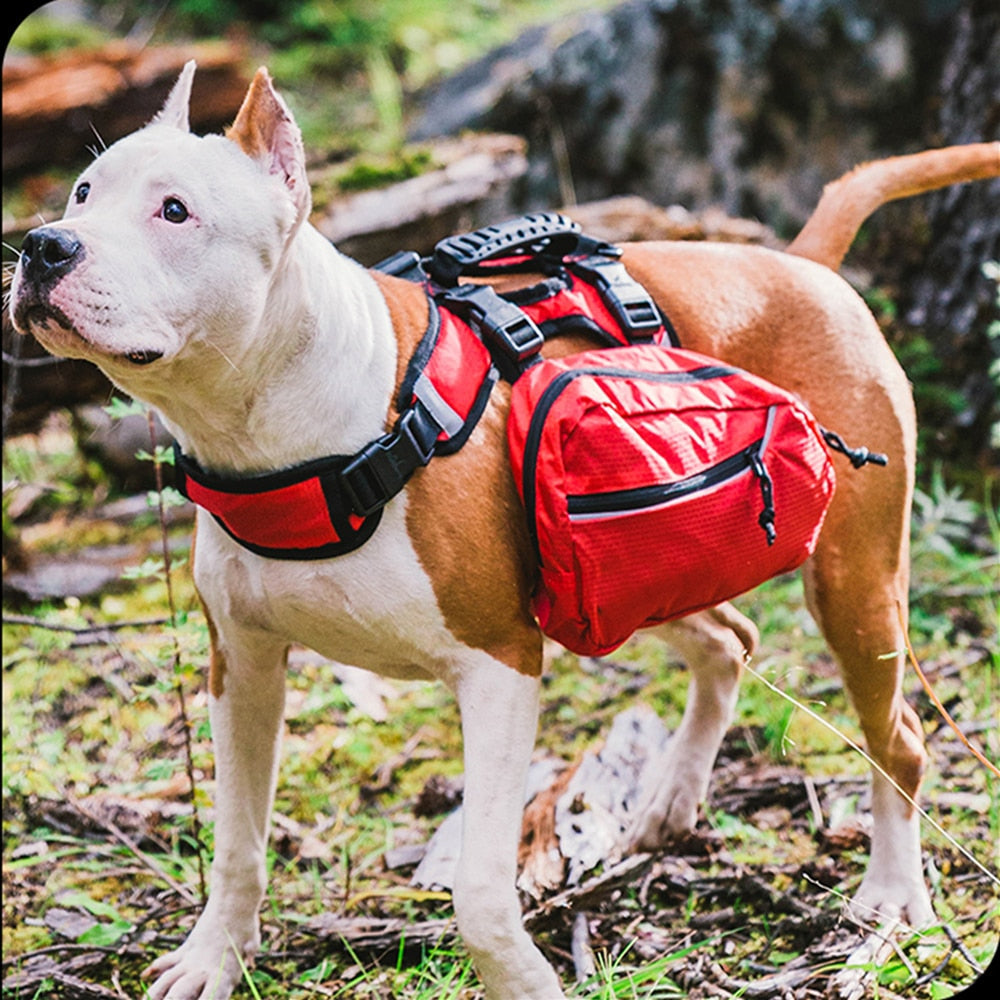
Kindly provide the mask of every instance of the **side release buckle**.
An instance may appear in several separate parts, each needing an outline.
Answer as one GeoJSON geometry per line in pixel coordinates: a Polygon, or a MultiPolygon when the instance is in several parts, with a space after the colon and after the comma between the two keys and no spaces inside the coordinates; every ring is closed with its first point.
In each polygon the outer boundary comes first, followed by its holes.
{"type": "Polygon", "coordinates": [[[429,464],[440,429],[423,405],[418,402],[403,413],[392,430],[371,442],[355,455],[339,473],[339,479],[355,513],[362,517],[368,517],[380,509],[401,491],[416,469],[429,464]]]}
{"type": "Polygon", "coordinates": [[[592,255],[570,264],[570,268],[595,285],[604,303],[614,315],[629,339],[651,336],[662,326],[662,318],[652,298],[643,286],[630,275],[620,260],[600,255],[592,255]]]}

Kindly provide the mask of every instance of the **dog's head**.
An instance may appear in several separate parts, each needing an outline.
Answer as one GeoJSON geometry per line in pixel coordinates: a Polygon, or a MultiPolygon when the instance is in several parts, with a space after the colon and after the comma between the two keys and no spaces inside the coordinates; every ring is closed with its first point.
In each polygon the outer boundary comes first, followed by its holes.
{"type": "Polygon", "coordinates": [[[11,313],[16,329],[33,334],[52,354],[91,359],[128,389],[177,358],[195,356],[199,344],[208,343],[217,355],[237,360],[262,318],[270,285],[286,249],[310,209],[300,133],[264,69],[257,72],[236,120],[225,136],[196,137],[189,129],[188,108],[195,65],[186,65],[161,111],[148,126],[110,146],[75,182],[63,219],[33,230],[25,238],[11,288],[11,313]]]}

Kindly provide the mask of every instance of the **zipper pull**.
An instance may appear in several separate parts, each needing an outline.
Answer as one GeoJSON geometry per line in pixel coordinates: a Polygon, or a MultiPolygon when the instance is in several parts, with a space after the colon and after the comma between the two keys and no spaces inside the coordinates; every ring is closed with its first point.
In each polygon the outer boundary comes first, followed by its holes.
{"type": "Polygon", "coordinates": [[[883,466],[888,465],[888,458],[885,454],[871,452],[865,447],[852,448],[846,445],[842,438],[836,433],[820,427],[820,431],[823,438],[830,450],[840,453],[847,457],[855,469],[860,468],[866,464],[873,464],[883,466]]]}
{"type": "Polygon", "coordinates": [[[773,503],[773,484],[762,458],[759,449],[754,449],[749,454],[750,467],[758,479],[764,506],[758,518],[758,523],[765,533],[769,547],[773,545],[776,538],[776,529],[774,524],[776,513],[773,503]]]}

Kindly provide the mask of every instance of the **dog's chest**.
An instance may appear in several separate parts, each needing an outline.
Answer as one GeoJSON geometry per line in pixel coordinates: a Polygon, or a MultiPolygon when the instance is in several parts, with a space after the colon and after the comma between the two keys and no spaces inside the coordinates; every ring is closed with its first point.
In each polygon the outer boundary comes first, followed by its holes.
{"type": "Polygon", "coordinates": [[[333,559],[307,563],[263,558],[241,548],[208,517],[200,515],[194,569],[198,591],[224,643],[261,632],[312,648],[322,655],[391,676],[412,677],[438,673],[436,666],[452,659],[462,646],[445,626],[430,577],[421,565],[405,525],[405,502],[401,499],[386,512],[378,532],[358,551],[333,559]]]}

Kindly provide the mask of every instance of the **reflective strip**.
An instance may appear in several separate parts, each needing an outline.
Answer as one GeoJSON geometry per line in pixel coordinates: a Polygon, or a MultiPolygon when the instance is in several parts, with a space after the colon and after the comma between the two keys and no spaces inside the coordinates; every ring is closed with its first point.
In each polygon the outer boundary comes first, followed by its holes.
{"type": "Polygon", "coordinates": [[[423,372],[414,384],[413,394],[426,408],[435,421],[443,430],[449,439],[461,431],[464,425],[464,420],[460,414],[455,411],[439,392],[425,372],[423,372]]]}

